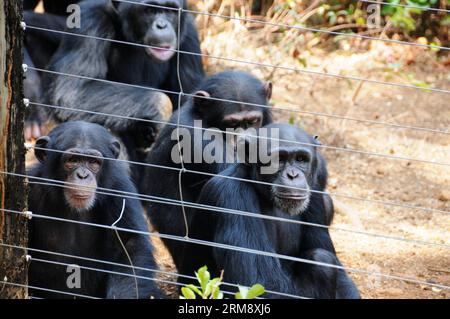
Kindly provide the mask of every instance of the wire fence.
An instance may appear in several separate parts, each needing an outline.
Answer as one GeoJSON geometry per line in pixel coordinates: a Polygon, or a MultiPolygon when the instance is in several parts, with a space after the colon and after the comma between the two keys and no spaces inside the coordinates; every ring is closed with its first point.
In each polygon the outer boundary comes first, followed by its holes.
{"type": "MultiPolygon", "coordinates": [[[[85,156],[110,161],[117,161],[132,165],[176,171],[179,175],[180,200],[134,193],[99,187],[93,190],[98,194],[127,199],[136,199],[142,202],[159,203],[181,207],[186,219],[185,208],[191,208],[205,211],[204,214],[229,214],[250,217],[275,222],[282,222],[327,229],[413,245],[438,247],[445,250],[450,249],[450,243],[439,243],[377,233],[301,221],[285,218],[201,204],[184,200],[180,176],[187,173],[223,178],[259,184],[284,187],[302,190],[306,189],[222,175],[187,169],[181,160],[181,167],[162,166],[144,162],[138,162],[125,159],[114,159],[87,155],[85,156]]],[[[97,228],[130,233],[204,246],[217,248],[294,262],[338,269],[367,276],[371,276],[441,289],[450,290],[450,286],[442,283],[434,283],[416,278],[369,270],[335,265],[281,254],[190,238],[186,221],[186,236],[182,236],[137,230],[52,216],[46,212],[24,212],[7,209],[0,209],[6,213],[20,215],[28,218],[57,221],[97,228]]],[[[334,78],[344,80],[364,82],[391,87],[396,87],[438,94],[447,95],[450,90],[445,88],[434,88],[317,71],[285,65],[275,65],[221,56],[190,52],[180,50],[178,40],[178,48],[173,50],[176,54],[178,65],[177,69],[180,92],[173,91],[85,76],[78,74],[72,74],[24,65],[24,70],[29,69],[44,73],[106,83],[112,86],[123,86],[170,94],[176,94],[180,97],[193,97],[192,93],[183,91],[183,84],[180,75],[180,55],[195,55],[203,58],[220,60],[235,63],[302,73],[313,76],[334,78]]],[[[23,257],[34,262],[64,266],[70,264],[49,259],[34,258],[32,253],[42,253],[49,256],[57,256],[97,263],[98,267],[79,267],[86,270],[155,281],[163,284],[181,286],[174,278],[196,279],[190,274],[183,274],[162,270],[146,268],[109,261],[20,246],[1,242],[1,246],[25,251],[23,257]],[[132,269],[133,273],[128,273],[106,270],[100,267],[105,264],[132,269]],[[134,269],[157,274],[155,278],[135,275],[134,269]],[[173,279],[161,279],[162,275],[173,279]]],[[[302,26],[281,24],[272,22],[206,12],[161,6],[124,0],[115,1],[146,7],[178,11],[178,28],[183,14],[203,15],[225,19],[230,19],[310,32],[356,38],[372,41],[379,41],[407,46],[415,46],[429,49],[450,50],[446,46],[429,45],[397,40],[311,28],[302,26]]],[[[394,129],[408,130],[446,136],[450,135],[450,131],[446,130],[408,125],[302,110],[300,105],[295,105],[295,109],[281,106],[270,106],[199,96],[205,99],[250,105],[270,109],[275,112],[282,111],[340,120],[345,120],[394,129]]],[[[115,114],[92,111],[73,106],[53,105],[26,99],[23,103],[28,107],[63,110],[165,125],[172,125],[178,129],[183,128],[198,129],[226,134],[240,134],[215,129],[201,128],[181,124],[179,117],[177,123],[160,120],[153,120],[115,114]]],[[[350,194],[343,194],[323,191],[309,190],[313,193],[323,194],[371,204],[421,211],[431,214],[440,214],[445,217],[450,216],[450,211],[395,202],[358,197],[350,194]]],[[[323,144],[313,146],[334,151],[393,160],[403,160],[441,167],[450,167],[450,162],[433,161],[422,158],[414,158],[323,144]]],[[[60,34],[66,36],[83,38],[145,48],[156,48],[148,45],[72,32],[65,30],[55,30],[26,24],[26,29],[30,29],[60,34]]],[[[0,171],[1,174],[17,178],[32,184],[50,187],[76,188],[76,184],[63,181],[0,171]]],[[[15,283],[3,280],[0,285],[9,285],[50,292],[76,297],[97,299],[97,297],[76,294],[28,285],[24,283],[15,283]]],[[[224,294],[231,295],[230,289],[238,287],[238,283],[224,282],[224,294]]],[[[292,298],[305,298],[307,297],[268,290],[272,294],[292,298]]],[[[288,143],[312,146],[311,144],[290,140],[280,140],[288,143]]],[[[64,154],[75,154],[70,152],[44,148],[46,151],[64,154]]],[[[440,12],[449,12],[450,10],[431,8],[419,8],[440,12]]],[[[28,149],[45,150],[37,146],[27,145],[28,149]]],[[[361,0],[360,2],[386,4],[378,1],[361,0]]],[[[413,6],[388,3],[392,5],[414,8],[413,6]]]]}

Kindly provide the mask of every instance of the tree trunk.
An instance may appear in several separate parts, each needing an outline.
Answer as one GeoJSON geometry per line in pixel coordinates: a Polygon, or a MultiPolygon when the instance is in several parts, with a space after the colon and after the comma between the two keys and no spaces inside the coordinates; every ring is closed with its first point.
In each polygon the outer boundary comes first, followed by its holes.
{"type": "Polygon", "coordinates": [[[0,0],[0,298],[25,298],[27,294],[27,289],[12,284],[27,285],[27,271],[26,252],[22,249],[9,248],[4,246],[5,244],[27,247],[27,222],[24,216],[5,211],[10,210],[22,212],[26,209],[26,186],[24,178],[10,175],[6,173],[25,174],[25,153],[23,131],[24,115],[23,94],[22,51],[22,31],[20,23],[22,19],[22,0],[0,0]]]}

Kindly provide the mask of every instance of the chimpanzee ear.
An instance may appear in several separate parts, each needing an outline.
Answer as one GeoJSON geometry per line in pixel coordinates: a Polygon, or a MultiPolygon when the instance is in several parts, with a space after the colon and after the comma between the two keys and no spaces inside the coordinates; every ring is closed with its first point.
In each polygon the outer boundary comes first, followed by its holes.
{"type": "Polygon", "coordinates": [[[200,113],[204,112],[203,111],[204,106],[207,106],[209,101],[209,97],[211,96],[208,92],[202,90],[195,92],[193,95],[193,103],[194,109],[198,111],[200,113]]]}
{"type": "Polygon", "coordinates": [[[205,102],[209,100],[207,99],[211,96],[210,95],[208,92],[202,90],[195,92],[193,95],[193,101],[194,105],[201,105],[205,103],[205,102]]]}
{"type": "Polygon", "coordinates": [[[322,145],[321,140],[320,142],[319,136],[315,135],[314,138],[314,143],[317,145],[322,145]]]}
{"type": "Polygon", "coordinates": [[[115,159],[117,159],[119,157],[121,150],[121,145],[119,141],[117,140],[115,140],[111,142],[110,147],[111,150],[115,159]]]}
{"type": "Polygon", "coordinates": [[[38,138],[35,143],[35,147],[38,147],[34,149],[35,156],[38,160],[40,163],[44,163],[47,159],[47,152],[42,148],[46,148],[51,139],[47,136],[43,136],[39,138],[38,138]]]}
{"type": "Polygon", "coordinates": [[[266,99],[269,101],[271,99],[272,95],[272,90],[273,86],[272,82],[268,81],[269,82],[266,82],[264,86],[264,90],[266,95],[266,99]]]}

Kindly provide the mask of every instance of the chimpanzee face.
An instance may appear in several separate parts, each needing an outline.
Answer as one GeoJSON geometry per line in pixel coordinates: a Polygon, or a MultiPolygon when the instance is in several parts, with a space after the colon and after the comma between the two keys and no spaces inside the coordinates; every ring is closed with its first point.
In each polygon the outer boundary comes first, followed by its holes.
{"type": "Polygon", "coordinates": [[[69,188],[64,188],[64,194],[66,201],[74,210],[79,211],[90,210],[94,205],[96,196],[95,192],[97,187],[97,176],[101,170],[103,162],[101,153],[97,150],[93,149],[73,148],[66,150],[67,153],[61,156],[61,167],[65,175],[65,181],[69,184],[69,188]]]}
{"type": "Polygon", "coordinates": [[[44,167],[45,177],[61,181],[67,183],[62,189],[66,204],[73,210],[77,212],[86,212],[91,210],[99,198],[96,192],[98,187],[105,187],[105,179],[109,178],[103,174],[104,170],[108,171],[108,161],[103,158],[118,158],[120,151],[120,143],[102,127],[96,124],[75,121],[61,124],[50,133],[49,136],[44,136],[36,140],[35,155],[39,161],[44,167]]]}
{"type": "Polygon", "coordinates": [[[178,0],[148,0],[146,1],[140,1],[148,6],[124,3],[116,4],[117,9],[123,29],[124,36],[131,41],[150,46],[142,49],[152,58],[157,61],[162,62],[168,61],[175,53],[178,46],[177,33],[178,33],[179,13],[178,9],[182,6],[182,1],[178,0]]]}
{"type": "Polygon", "coordinates": [[[235,130],[239,129],[243,131],[253,128],[257,129],[271,121],[270,111],[263,107],[268,105],[268,101],[271,99],[272,85],[270,82],[264,83],[250,75],[243,72],[230,71],[220,73],[212,77],[202,90],[195,92],[193,100],[195,109],[199,113],[205,127],[214,127],[224,131],[231,129],[235,130]]]}
{"type": "Polygon", "coordinates": [[[277,174],[272,175],[272,183],[283,186],[271,185],[271,191],[272,199],[275,205],[282,210],[292,215],[296,215],[301,213],[307,209],[310,201],[310,190],[312,183],[311,177],[312,165],[312,152],[306,148],[300,147],[291,149],[282,147],[274,151],[279,163],[277,174]]]}
{"type": "Polygon", "coordinates": [[[272,142],[268,143],[269,153],[271,159],[270,163],[259,163],[254,166],[255,179],[261,181],[276,185],[261,185],[257,186],[258,190],[263,193],[265,198],[269,198],[274,205],[282,211],[294,216],[303,212],[309,207],[311,192],[315,184],[315,178],[317,164],[316,153],[314,142],[310,136],[297,128],[287,125],[273,124],[265,127],[269,129],[279,129],[279,145],[274,146],[272,142]],[[270,165],[273,168],[270,173],[262,173],[261,166],[266,166],[270,165]]]}

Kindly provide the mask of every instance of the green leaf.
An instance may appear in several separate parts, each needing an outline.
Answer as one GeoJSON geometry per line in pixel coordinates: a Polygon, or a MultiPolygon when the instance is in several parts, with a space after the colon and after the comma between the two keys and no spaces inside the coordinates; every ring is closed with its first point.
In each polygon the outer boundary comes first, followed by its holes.
{"type": "Polygon", "coordinates": [[[213,291],[213,296],[212,294],[213,299],[223,299],[223,294],[220,290],[219,286],[217,285],[213,291]]]}
{"type": "Polygon", "coordinates": [[[186,287],[182,287],[181,289],[182,295],[183,295],[185,299],[196,299],[195,293],[190,289],[186,287]]]}
{"type": "Polygon", "coordinates": [[[307,62],[306,58],[299,57],[298,60],[302,65],[303,67],[307,67],[307,62]]]}
{"type": "Polygon", "coordinates": [[[202,293],[199,288],[194,285],[190,284],[185,286],[190,289],[196,293],[200,296],[202,296],[202,293]]]}
{"type": "Polygon", "coordinates": [[[248,290],[250,290],[247,287],[239,286],[239,293],[241,297],[240,299],[247,299],[248,290]]]}
{"type": "Polygon", "coordinates": [[[211,280],[210,282],[208,282],[204,291],[203,296],[204,298],[208,298],[211,294],[213,290],[213,285],[211,280]]]}
{"type": "Polygon", "coordinates": [[[264,295],[265,290],[264,286],[263,286],[260,284],[255,284],[248,290],[247,295],[247,299],[253,299],[262,295],[263,293],[264,295]]]}
{"type": "Polygon", "coordinates": [[[294,116],[290,116],[289,121],[288,119],[288,123],[291,125],[294,125],[295,123],[295,117],[294,116]]]}
{"type": "Polygon", "coordinates": [[[447,15],[440,21],[440,25],[443,26],[449,26],[450,24],[450,14],[447,15]]]}
{"type": "Polygon", "coordinates": [[[210,278],[210,274],[207,269],[207,266],[204,266],[200,268],[196,274],[196,276],[199,282],[203,292],[205,291],[208,281],[209,283],[210,278]]]}
{"type": "Polygon", "coordinates": [[[417,80],[412,80],[411,83],[412,84],[415,86],[423,88],[429,88],[430,86],[429,84],[423,81],[417,80]]]}
{"type": "Polygon", "coordinates": [[[214,294],[213,297],[215,299],[214,295],[217,295],[217,292],[220,292],[219,286],[222,284],[221,279],[219,277],[212,279],[207,285],[204,294],[204,296],[207,297],[212,294],[214,294]]]}
{"type": "Polygon", "coordinates": [[[407,76],[410,83],[415,86],[423,88],[429,88],[430,86],[429,84],[423,81],[415,79],[413,75],[409,74],[407,76]]]}
{"type": "Polygon", "coordinates": [[[366,20],[362,17],[358,17],[356,20],[356,23],[359,25],[364,25],[366,24],[366,20]]]}

